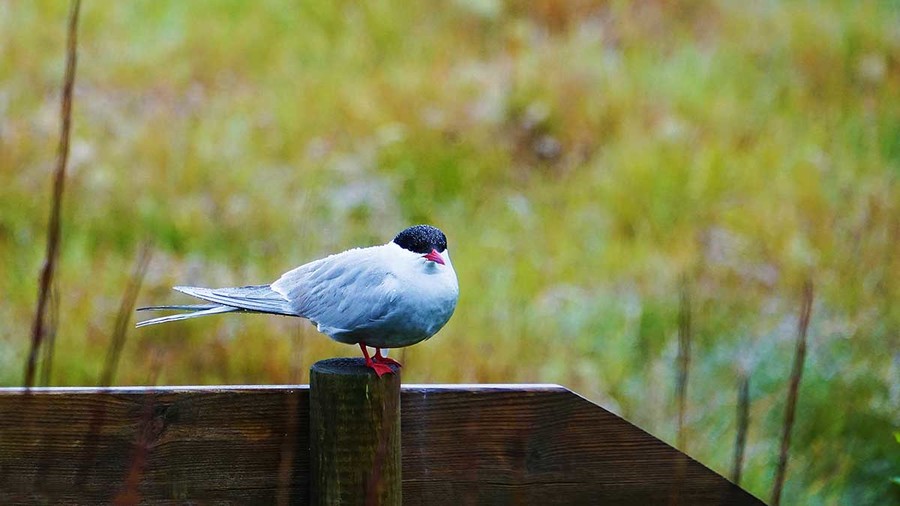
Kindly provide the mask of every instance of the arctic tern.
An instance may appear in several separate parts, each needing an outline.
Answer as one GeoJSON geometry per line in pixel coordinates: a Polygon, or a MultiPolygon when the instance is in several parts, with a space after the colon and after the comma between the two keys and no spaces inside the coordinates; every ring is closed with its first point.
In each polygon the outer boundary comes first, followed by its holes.
{"type": "Polygon", "coordinates": [[[446,237],[442,231],[430,225],[417,225],[405,229],[390,242],[384,245],[352,249],[308,263],[287,272],[272,284],[212,289],[200,287],[176,286],[175,290],[203,300],[208,304],[151,306],[137,310],[180,310],[188,312],[138,322],[138,327],[228,312],[268,313],[306,318],[316,325],[318,330],[338,342],[359,345],[365,358],[365,363],[379,376],[392,372],[391,366],[401,364],[381,354],[381,349],[409,346],[429,338],[441,329],[453,314],[458,300],[458,281],[450,259],[446,237]],[[366,346],[375,348],[374,356],[370,357],[366,346]]]}

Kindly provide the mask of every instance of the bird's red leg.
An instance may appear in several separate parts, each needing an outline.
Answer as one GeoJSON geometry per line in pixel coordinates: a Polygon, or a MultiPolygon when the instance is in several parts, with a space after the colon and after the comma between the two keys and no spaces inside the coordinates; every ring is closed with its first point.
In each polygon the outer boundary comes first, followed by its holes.
{"type": "MultiPolygon", "coordinates": [[[[383,364],[372,360],[369,355],[365,343],[360,342],[359,345],[365,358],[365,365],[370,368],[374,370],[376,374],[380,377],[385,374],[394,372],[389,365],[383,364]]],[[[376,356],[381,354],[379,352],[376,356]]]]}
{"type": "Polygon", "coordinates": [[[388,357],[381,355],[381,348],[376,348],[376,352],[373,358],[375,362],[384,364],[395,365],[399,367],[403,367],[399,362],[388,357]]]}

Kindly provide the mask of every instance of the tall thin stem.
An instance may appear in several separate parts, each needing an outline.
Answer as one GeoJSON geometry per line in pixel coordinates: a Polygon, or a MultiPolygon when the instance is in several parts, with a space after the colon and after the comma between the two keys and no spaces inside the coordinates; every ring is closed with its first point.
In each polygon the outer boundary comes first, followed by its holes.
{"type": "Polygon", "coordinates": [[[738,391],[737,416],[737,429],[734,447],[734,457],[731,476],[731,481],[738,485],[740,484],[746,445],[747,435],[749,424],[749,406],[750,402],[749,389],[749,373],[743,373],[741,376],[738,391]]]}
{"type": "MultiPolygon", "coordinates": [[[[63,85],[61,111],[61,133],[57,153],[50,215],[47,228],[47,249],[39,281],[39,290],[32,330],[31,345],[27,360],[24,384],[26,388],[32,387],[34,383],[38,353],[48,333],[48,308],[52,309],[51,299],[59,255],[59,248],[61,232],[61,210],[69,148],[72,100],[77,59],[77,28],[81,0],[73,0],[70,5],[68,20],[67,55],[63,85]]],[[[49,378],[49,371],[45,371],[44,377],[49,378]]],[[[53,352],[47,352],[47,357],[51,357],[53,352]]]]}
{"type": "Polygon", "coordinates": [[[678,345],[676,389],[676,396],[678,411],[676,445],[682,451],[686,451],[686,435],[685,426],[687,387],[689,372],[692,328],[691,315],[691,301],[687,278],[686,276],[682,278],[680,290],[680,305],[678,319],[678,345]]]}
{"type": "Polygon", "coordinates": [[[777,465],[771,500],[772,506],[779,506],[786,472],[792,428],[794,423],[800,383],[804,365],[807,341],[807,333],[810,320],[813,298],[813,284],[811,280],[806,280],[803,289],[803,297],[800,316],[798,324],[797,338],[793,366],[791,373],[785,412],[779,457],[777,465]]]}
{"type": "Polygon", "coordinates": [[[100,380],[98,386],[108,386],[112,385],[131,319],[136,300],[150,261],[152,249],[150,242],[146,242],[141,245],[136,257],[129,280],[124,292],[117,315],[109,347],[100,380]]]}

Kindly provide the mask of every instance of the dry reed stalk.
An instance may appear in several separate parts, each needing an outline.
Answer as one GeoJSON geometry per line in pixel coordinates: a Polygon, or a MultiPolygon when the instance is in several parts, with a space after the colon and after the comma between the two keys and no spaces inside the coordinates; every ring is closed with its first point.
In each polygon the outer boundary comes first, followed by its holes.
{"type": "Polygon", "coordinates": [[[804,284],[801,311],[798,326],[795,354],[790,379],[781,439],[781,443],[772,494],[771,505],[775,506],[779,505],[786,472],[790,443],[791,433],[794,422],[800,383],[805,359],[807,335],[813,300],[813,285],[811,280],[807,280],[804,284]]]}
{"type": "Polygon", "coordinates": [[[137,298],[152,255],[152,246],[150,242],[144,242],[138,250],[131,274],[120,304],[113,330],[110,344],[99,382],[99,386],[108,386],[112,385],[127,333],[137,298]]]}
{"type": "MultiPolygon", "coordinates": [[[[24,386],[30,389],[34,384],[38,354],[45,337],[49,335],[48,330],[54,326],[48,324],[48,306],[53,309],[51,299],[59,255],[59,248],[61,232],[61,209],[69,150],[72,100],[77,59],[77,28],[80,9],[80,0],[72,0],[68,16],[67,55],[63,85],[61,111],[61,133],[57,153],[50,215],[47,227],[47,245],[46,254],[39,280],[39,290],[32,330],[31,346],[27,358],[24,386]]],[[[49,359],[42,377],[49,383],[49,368],[52,363],[52,349],[44,354],[49,359]]],[[[48,345],[54,341],[51,335],[48,345]]],[[[51,320],[55,320],[55,316],[49,316],[51,320]]]]}
{"type": "Polygon", "coordinates": [[[734,446],[734,457],[731,476],[731,481],[739,486],[741,477],[746,445],[748,426],[749,428],[749,373],[742,373],[740,380],[738,391],[737,416],[737,431],[734,446]]]}
{"type": "Polygon", "coordinates": [[[689,373],[692,326],[691,315],[691,299],[686,275],[681,280],[680,295],[680,302],[678,320],[678,345],[676,391],[676,397],[678,413],[677,418],[677,428],[676,445],[681,451],[686,451],[686,434],[685,427],[687,386],[689,373]]]}

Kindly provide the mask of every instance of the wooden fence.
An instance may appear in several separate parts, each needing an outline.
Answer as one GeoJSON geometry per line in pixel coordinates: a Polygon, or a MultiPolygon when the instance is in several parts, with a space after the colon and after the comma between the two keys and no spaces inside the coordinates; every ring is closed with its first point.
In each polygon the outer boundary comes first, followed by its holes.
{"type": "MultiPolygon", "coordinates": [[[[307,504],[310,494],[309,386],[156,387],[0,389],[0,504],[307,504]]],[[[759,500],[682,453],[612,413],[557,385],[404,385],[401,392],[402,490],[404,504],[443,505],[492,504],[607,504],[760,505],[759,500]]]]}

